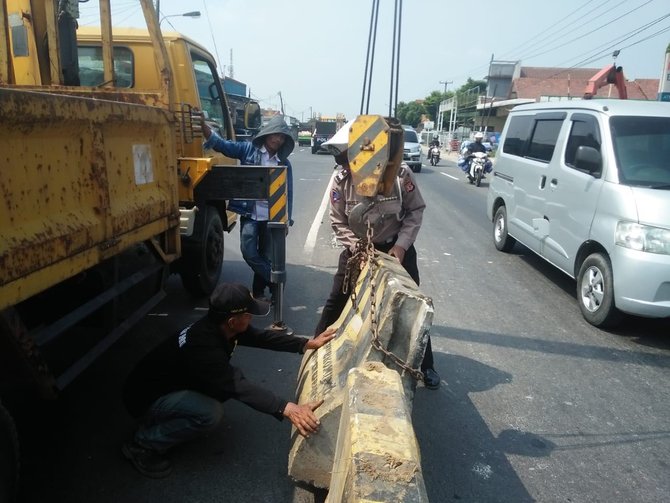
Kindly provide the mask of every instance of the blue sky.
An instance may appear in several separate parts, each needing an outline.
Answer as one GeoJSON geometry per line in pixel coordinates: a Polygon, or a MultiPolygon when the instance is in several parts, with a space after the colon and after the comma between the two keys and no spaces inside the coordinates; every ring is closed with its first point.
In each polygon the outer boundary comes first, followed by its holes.
{"type": "MultiPolygon", "coordinates": [[[[613,49],[622,49],[616,61],[628,78],[660,78],[662,71],[665,51],[670,43],[670,2],[666,0],[524,0],[461,2],[446,0],[403,0],[398,100],[407,102],[424,97],[434,90],[444,90],[444,82],[449,82],[448,89],[459,87],[469,78],[485,78],[492,55],[497,60],[521,60],[524,66],[601,67],[612,63],[613,49]]],[[[287,114],[306,120],[311,112],[332,115],[341,111],[351,118],[359,112],[361,100],[372,0],[160,0],[160,11],[165,16],[196,10],[201,12],[201,18],[169,17],[162,22],[163,29],[179,31],[209,48],[227,76],[230,72],[231,52],[234,78],[247,83],[253,96],[265,107],[280,108],[280,91],[287,114]]],[[[388,114],[390,92],[391,54],[394,1],[381,0],[370,106],[370,113],[388,114]]],[[[138,0],[112,0],[113,21],[120,26],[145,26],[138,0]]],[[[80,24],[97,24],[97,0],[81,4],[80,24]]]]}

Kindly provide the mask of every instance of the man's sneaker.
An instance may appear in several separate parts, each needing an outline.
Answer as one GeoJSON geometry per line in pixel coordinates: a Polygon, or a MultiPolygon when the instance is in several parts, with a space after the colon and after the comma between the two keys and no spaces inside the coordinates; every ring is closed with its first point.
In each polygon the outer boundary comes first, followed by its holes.
{"type": "Polygon", "coordinates": [[[163,478],[168,476],[172,470],[172,466],[168,459],[153,450],[145,448],[133,441],[128,441],[122,447],[122,452],[125,458],[129,460],[140,473],[148,477],[155,478],[163,478]]]}
{"type": "Polygon", "coordinates": [[[439,388],[440,384],[440,376],[434,369],[430,368],[423,370],[423,381],[426,388],[431,389],[435,389],[439,388]]]}

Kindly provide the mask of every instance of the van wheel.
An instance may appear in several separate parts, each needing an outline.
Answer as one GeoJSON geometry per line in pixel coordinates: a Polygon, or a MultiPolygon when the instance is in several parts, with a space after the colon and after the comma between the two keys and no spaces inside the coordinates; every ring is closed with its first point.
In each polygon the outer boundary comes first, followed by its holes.
{"type": "Polygon", "coordinates": [[[221,275],[224,252],[223,226],[219,213],[215,207],[207,206],[204,218],[204,230],[201,241],[195,242],[186,242],[182,244],[183,247],[179,270],[184,288],[190,293],[195,296],[209,295],[215,288],[221,275]]]}
{"type": "Polygon", "coordinates": [[[514,246],[516,242],[515,238],[509,236],[508,231],[506,208],[503,204],[496,211],[493,222],[493,238],[496,249],[505,252],[509,252],[514,246]]]}
{"type": "Polygon", "coordinates": [[[614,304],[613,275],[611,264],[607,256],[601,253],[593,253],[587,257],[580,267],[577,279],[577,295],[581,311],[585,319],[591,324],[597,327],[610,327],[615,325],[622,319],[622,314],[616,308],[614,304]]]}
{"type": "Polygon", "coordinates": [[[5,502],[12,502],[16,501],[18,486],[19,467],[20,463],[18,438],[16,429],[13,421],[7,410],[0,404],[0,501],[5,502]]]}

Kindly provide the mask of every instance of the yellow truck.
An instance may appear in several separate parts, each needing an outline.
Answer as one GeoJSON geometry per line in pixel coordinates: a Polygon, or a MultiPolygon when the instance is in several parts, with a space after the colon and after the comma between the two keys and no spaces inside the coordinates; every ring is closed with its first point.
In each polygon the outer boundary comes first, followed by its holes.
{"type": "MultiPolygon", "coordinates": [[[[19,459],[18,442],[10,405],[34,393],[53,398],[164,296],[164,282],[170,270],[179,273],[187,290],[202,295],[213,291],[222,270],[224,232],[234,226],[235,218],[229,214],[212,166],[237,162],[202,150],[201,115],[226,138],[235,139],[227,104],[213,57],[204,47],[176,33],[161,35],[151,0],[141,0],[147,30],[112,29],[110,0],[100,0],[101,29],[76,28],[58,11],[63,1],[0,0],[0,250],[0,501],[11,501],[16,493],[19,459]]],[[[248,118],[261,117],[251,103],[248,118]]]]}

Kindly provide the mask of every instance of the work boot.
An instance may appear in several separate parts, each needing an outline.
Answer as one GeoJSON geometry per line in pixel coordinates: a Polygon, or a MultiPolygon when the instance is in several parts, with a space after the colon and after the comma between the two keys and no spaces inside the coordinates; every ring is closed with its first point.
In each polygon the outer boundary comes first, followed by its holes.
{"type": "Polygon", "coordinates": [[[163,478],[168,476],[172,470],[172,466],[169,460],[157,452],[151,449],[144,448],[134,441],[128,441],[122,447],[122,452],[125,458],[129,460],[138,471],[143,475],[152,478],[163,478]]]}
{"type": "Polygon", "coordinates": [[[427,369],[423,370],[423,381],[426,388],[433,390],[439,388],[440,384],[440,377],[438,373],[432,368],[427,369]]]}

